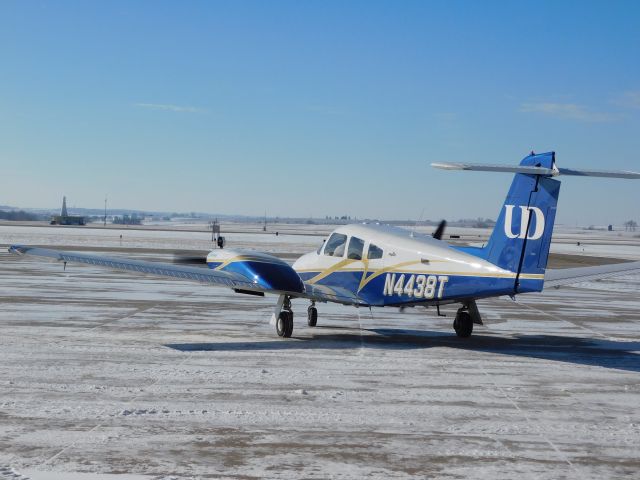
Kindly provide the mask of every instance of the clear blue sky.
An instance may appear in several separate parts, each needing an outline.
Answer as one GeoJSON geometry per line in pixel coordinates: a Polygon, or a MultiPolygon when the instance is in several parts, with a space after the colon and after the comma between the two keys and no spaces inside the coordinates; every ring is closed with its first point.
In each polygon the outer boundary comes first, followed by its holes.
{"type": "MultiPolygon", "coordinates": [[[[556,150],[560,166],[640,170],[640,2],[387,1],[195,2],[126,1],[30,2],[0,2],[0,203],[25,207],[56,207],[65,193],[71,205],[100,208],[107,192],[111,208],[188,211],[290,216],[350,215],[359,217],[408,218],[448,218],[496,216],[512,177],[506,174],[440,172],[427,166],[433,161],[517,162],[530,151],[556,150]]],[[[570,224],[619,222],[640,216],[640,182],[570,178],[563,181],[558,220],[570,224]]]]}

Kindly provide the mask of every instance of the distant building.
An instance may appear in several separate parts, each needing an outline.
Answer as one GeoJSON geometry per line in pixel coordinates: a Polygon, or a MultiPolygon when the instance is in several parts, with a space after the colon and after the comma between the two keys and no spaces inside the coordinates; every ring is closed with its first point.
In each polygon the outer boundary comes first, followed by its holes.
{"type": "Polygon", "coordinates": [[[52,216],[50,223],[52,225],[86,225],[86,217],[82,216],[69,215],[66,204],[66,195],[63,199],[62,210],[60,215],[52,216]]]}

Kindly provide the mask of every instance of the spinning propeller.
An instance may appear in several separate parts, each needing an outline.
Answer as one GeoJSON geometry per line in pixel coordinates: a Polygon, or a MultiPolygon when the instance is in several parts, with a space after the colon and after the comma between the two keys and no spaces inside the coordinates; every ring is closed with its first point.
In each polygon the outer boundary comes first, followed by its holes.
{"type": "Polygon", "coordinates": [[[442,220],[433,234],[432,233],[433,238],[438,239],[436,240],[441,240],[447,225],[447,224],[446,220],[442,220]]]}
{"type": "Polygon", "coordinates": [[[181,254],[177,252],[174,254],[173,263],[181,265],[190,265],[203,266],[207,264],[207,258],[206,254],[204,255],[197,255],[193,254],[191,255],[181,254]]]}

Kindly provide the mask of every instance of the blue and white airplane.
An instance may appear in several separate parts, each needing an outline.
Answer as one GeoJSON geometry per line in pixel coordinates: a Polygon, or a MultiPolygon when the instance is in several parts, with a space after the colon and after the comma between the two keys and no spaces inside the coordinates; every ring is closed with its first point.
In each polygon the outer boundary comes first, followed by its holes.
{"type": "Polygon", "coordinates": [[[571,170],[557,167],[554,152],[528,155],[516,166],[458,163],[432,164],[436,168],[516,173],[489,242],[483,248],[452,246],[441,239],[444,223],[432,237],[377,224],[354,224],[337,228],[317,251],[303,255],[291,266],[279,258],[264,253],[236,250],[213,250],[205,259],[210,269],[188,266],[113,258],[18,245],[10,246],[9,251],[16,254],[49,257],[65,263],[78,262],[105,267],[208,283],[233,289],[237,293],[257,295],[274,294],[278,298],[271,319],[280,337],[291,337],[293,329],[292,298],[310,299],[307,318],[309,327],[317,324],[316,301],[368,307],[439,306],[449,304],[461,304],[452,326],[459,337],[470,337],[474,325],[483,323],[476,303],[478,299],[542,291],[544,287],[557,286],[640,270],[640,261],[611,265],[553,270],[546,269],[561,183],[555,177],[565,175],[640,179],[640,174],[632,172],[571,170]]]}

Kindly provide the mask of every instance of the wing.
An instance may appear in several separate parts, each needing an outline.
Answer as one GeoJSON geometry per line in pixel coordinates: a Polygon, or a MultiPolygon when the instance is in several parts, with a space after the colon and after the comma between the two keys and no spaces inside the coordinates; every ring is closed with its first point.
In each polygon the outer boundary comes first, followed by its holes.
{"type": "MultiPolygon", "coordinates": [[[[297,294],[302,293],[302,283],[296,273],[299,287],[292,289],[297,291],[281,290],[282,285],[273,285],[266,282],[261,278],[252,278],[242,273],[241,269],[236,268],[228,270],[193,267],[163,263],[101,256],[18,245],[9,247],[9,252],[20,255],[31,255],[50,258],[63,262],[69,262],[82,263],[114,269],[175,278],[211,284],[216,286],[227,287],[241,292],[264,293],[286,293],[297,294]]],[[[275,274],[282,275],[282,262],[274,256],[275,264],[273,270],[275,274]]],[[[269,263],[262,261],[262,272],[268,273],[269,263]]],[[[291,284],[286,286],[291,288],[291,284]]]]}
{"type": "Polygon", "coordinates": [[[280,259],[266,254],[256,252],[224,251],[225,260],[215,265],[215,268],[206,268],[101,256],[19,245],[9,247],[9,252],[19,255],[30,255],[50,258],[62,262],[81,263],[114,269],[200,282],[222,287],[230,288],[239,293],[251,293],[261,295],[265,293],[287,294],[293,297],[301,297],[323,302],[329,302],[354,305],[363,303],[351,292],[342,288],[334,288],[303,283],[299,276],[292,267],[280,259]]]}
{"type": "Polygon", "coordinates": [[[584,267],[561,269],[552,269],[545,271],[544,288],[558,287],[573,284],[626,274],[627,273],[640,273],[640,261],[609,265],[605,265],[589,267],[584,267]]]}

